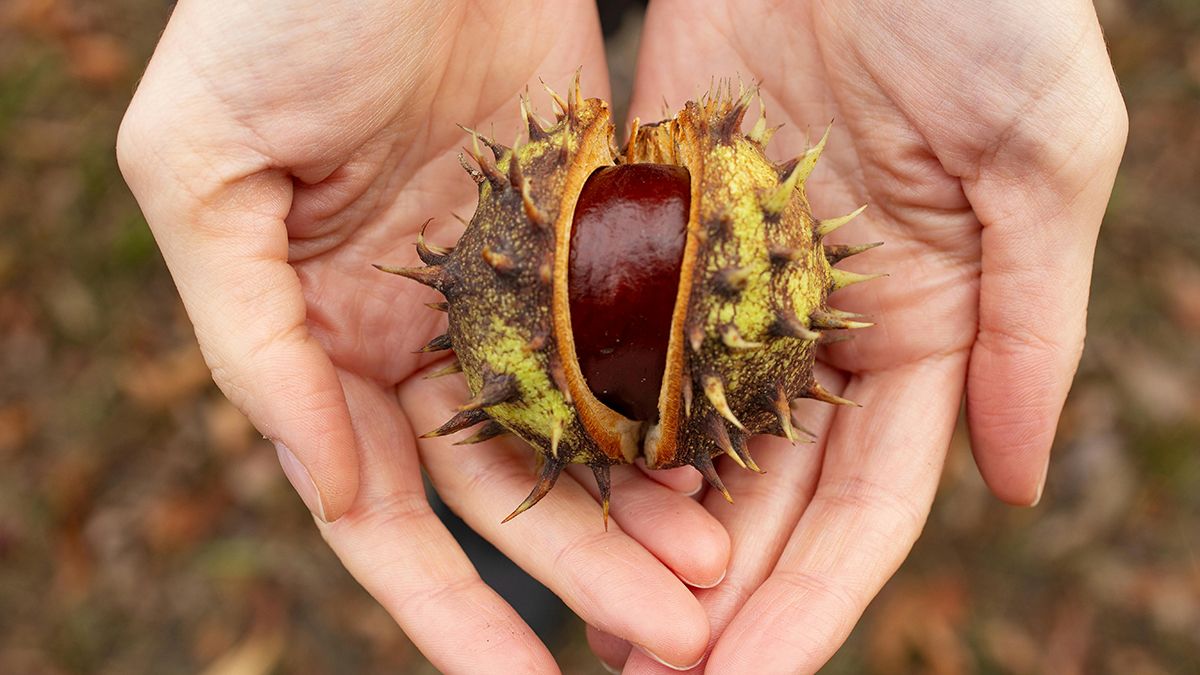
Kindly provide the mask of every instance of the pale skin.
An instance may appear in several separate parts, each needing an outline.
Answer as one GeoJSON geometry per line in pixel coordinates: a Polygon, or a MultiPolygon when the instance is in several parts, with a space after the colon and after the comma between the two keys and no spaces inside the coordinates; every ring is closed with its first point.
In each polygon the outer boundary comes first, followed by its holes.
{"type": "Polygon", "coordinates": [[[608,97],[603,47],[592,3],[361,3],[331,11],[328,3],[213,2],[180,1],[132,104],[117,141],[121,166],[161,246],[218,385],[279,448],[285,471],[343,562],[438,667],[448,672],[553,672],[553,658],[516,613],[483,583],[425,501],[419,467],[465,520],[566,601],[590,625],[593,648],[605,663],[635,673],[705,664],[720,673],[812,672],[829,658],[907,553],[925,521],[963,395],[976,459],[986,483],[1004,502],[1030,506],[1041,496],[1054,428],[1081,350],[1094,241],[1124,144],[1127,120],[1092,8],[1087,2],[928,3],[901,11],[886,2],[653,2],[647,18],[632,110],[645,121],[660,118],[662,98],[677,106],[719,76],[761,81],[770,122],[786,124],[771,143],[775,159],[797,153],[833,119],[828,149],[808,188],[817,216],[833,217],[866,202],[867,212],[835,235],[840,242],[887,241],[842,266],[892,276],[838,293],[834,306],[869,313],[878,326],[824,354],[826,384],[865,407],[836,409],[815,403],[798,411],[820,440],[809,447],[760,438],[755,455],[766,476],[721,467],[735,506],[710,493],[694,502],[695,474],[617,471],[610,529],[604,533],[588,472],[570,474],[533,510],[502,526],[498,523],[532,486],[530,452],[509,439],[455,448],[452,437],[418,442],[414,435],[439,425],[468,393],[456,378],[420,379],[434,359],[409,353],[444,329],[444,315],[422,307],[441,298],[416,284],[377,273],[371,263],[415,264],[412,242],[420,222],[434,216],[430,239],[449,245],[461,229],[448,215],[472,213],[475,191],[453,158],[465,138],[454,122],[469,123],[511,143],[518,128],[516,96],[530,84],[536,107],[550,114],[537,78],[562,87],[581,65],[585,95],[608,97]]]}

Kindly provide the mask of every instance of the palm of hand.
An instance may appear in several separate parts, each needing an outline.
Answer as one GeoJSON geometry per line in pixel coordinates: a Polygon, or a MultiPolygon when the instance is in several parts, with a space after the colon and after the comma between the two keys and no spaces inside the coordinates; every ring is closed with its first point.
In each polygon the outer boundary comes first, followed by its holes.
{"type": "MultiPolygon", "coordinates": [[[[435,298],[414,284],[393,285],[371,265],[377,262],[412,264],[416,260],[412,244],[423,217],[435,217],[430,237],[448,244],[456,238],[449,215],[473,211],[475,194],[454,157],[468,140],[453,122],[466,119],[502,138],[517,134],[512,102],[528,81],[544,74],[564,75],[548,66],[547,61],[595,64],[600,50],[585,21],[563,21],[583,34],[563,33],[560,44],[579,45],[566,54],[550,43],[496,67],[475,55],[489,52],[497,34],[512,35],[517,29],[502,25],[505,13],[472,11],[445,20],[456,29],[452,36],[439,32],[419,63],[395,63],[379,59],[377,49],[363,49],[362,59],[337,59],[336,73],[312,74],[316,78],[345,79],[360,83],[354,91],[320,93],[325,119],[305,127],[280,129],[273,146],[286,149],[276,158],[297,176],[287,222],[290,261],[301,278],[309,310],[309,327],[326,348],[337,367],[388,384],[401,383],[431,358],[412,355],[421,340],[435,335],[441,317],[422,305],[435,298]],[[377,78],[400,70],[410,76],[381,86],[377,78]],[[317,155],[285,155],[293,149],[316,151],[317,155]],[[352,130],[331,140],[329,128],[352,130]]],[[[362,38],[369,45],[415,39],[413,26],[399,21],[394,34],[362,38]]],[[[301,72],[284,95],[303,105],[315,96],[301,72]]],[[[297,114],[279,114],[279,107],[293,105],[287,100],[255,104],[274,113],[273,120],[295,120],[297,114]]],[[[518,30],[533,32],[543,27],[537,22],[518,30]]],[[[322,65],[327,57],[316,54],[313,60],[322,65]]]]}

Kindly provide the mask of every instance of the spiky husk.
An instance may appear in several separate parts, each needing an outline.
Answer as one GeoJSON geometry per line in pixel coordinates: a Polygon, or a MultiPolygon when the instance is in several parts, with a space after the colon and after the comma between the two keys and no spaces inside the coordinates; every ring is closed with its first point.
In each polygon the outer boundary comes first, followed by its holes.
{"type": "Polygon", "coordinates": [[[445,294],[450,331],[428,343],[424,351],[453,349],[459,362],[434,375],[462,370],[473,396],[448,423],[428,435],[442,435],[487,422],[472,442],[510,431],[532,444],[541,459],[540,477],[529,497],[508,518],[519,514],[545,496],[567,463],[587,463],[596,474],[607,518],[609,466],[643,456],[651,469],[692,465],[728,499],[712,460],[724,453],[742,468],[760,470],[746,449],[748,436],[765,432],[796,440],[789,402],[803,396],[841,405],[851,403],[826,391],[813,378],[814,351],[823,331],[870,326],[826,305],[828,295],[843,286],[872,277],[835,270],[831,264],[877,245],[823,246],[820,239],[859,213],[823,222],[813,218],[803,185],[825,146],[828,134],[802,155],[779,166],[768,160],[763,151],[771,131],[762,117],[747,135],[740,130],[753,93],[719,89],[697,102],[689,102],[675,118],[649,125],[634,125],[627,148],[616,152],[608,107],[599,99],[582,99],[576,79],[566,100],[551,92],[559,107],[556,124],[544,129],[522,100],[530,140],[511,149],[471,131],[473,165],[462,163],[479,187],[479,207],[454,249],[436,248],[418,238],[418,253],[427,267],[385,270],[408,276],[445,294]],[[657,423],[630,421],[595,399],[582,376],[574,348],[566,289],[573,211],[584,182],[597,167],[640,162],[681,165],[691,172],[691,202],[681,276],[673,315],[657,423]],[[480,151],[480,142],[491,149],[491,158],[480,151]]]}

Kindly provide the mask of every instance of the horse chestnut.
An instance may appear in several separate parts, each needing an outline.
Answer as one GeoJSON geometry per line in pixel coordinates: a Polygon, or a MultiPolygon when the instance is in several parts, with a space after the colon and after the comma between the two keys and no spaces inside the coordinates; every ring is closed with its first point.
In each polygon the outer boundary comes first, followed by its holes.
{"type": "Polygon", "coordinates": [[[423,351],[454,350],[458,362],[443,372],[464,372],[472,396],[449,421],[423,437],[441,436],[483,423],[468,443],[512,432],[535,447],[541,466],[535,488],[509,519],[529,508],[548,492],[567,463],[587,464],[597,479],[607,520],[611,465],[643,458],[650,469],[691,465],[729,499],[712,461],[723,453],[741,467],[758,470],[745,445],[750,434],[769,433],[795,439],[790,402],[802,396],[837,404],[850,403],[822,389],[813,377],[814,351],[823,331],[870,326],[826,304],[830,292],[872,277],[833,268],[839,260],[877,245],[824,245],[822,238],[858,214],[818,221],[810,211],[803,184],[824,148],[828,134],[801,156],[776,166],[763,153],[771,132],[762,116],[747,134],[740,127],[754,93],[723,88],[685,106],[674,118],[632,129],[627,147],[617,152],[607,105],[598,99],[582,99],[576,78],[567,100],[550,91],[558,107],[556,122],[546,129],[522,102],[529,140],[512,149],[472,132],[474,167],[459,157],[479,188],[479,206],[455,248],[432,246],[420,234],[416,247],[424,268],[380,268],[418,281],[445,294],[450,329],[427,344],[423,351]],[[479,142],[489,146],[494,160],[483,156],[479,142]]]}

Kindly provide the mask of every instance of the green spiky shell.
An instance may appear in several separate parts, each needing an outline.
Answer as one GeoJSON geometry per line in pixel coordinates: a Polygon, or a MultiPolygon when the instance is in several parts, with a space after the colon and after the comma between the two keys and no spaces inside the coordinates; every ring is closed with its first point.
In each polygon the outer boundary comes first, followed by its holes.
{"type": "Polygon", "coordinates": [[[522,106],[529,128],[529,141],[512,149],[482,138],[493,153],[490,160],[479,149],[480,136],[472,131],[476,168],[463,164],[479,187],[479,207],[454,249],[434,248],[419,237],[417,250],[427,268],[385,269],[423,282],[445,294],[450,330],[427,345],[426,350],[453,349],[472,395],[451,420],[425,436],[439,436],[486,422],[471,440],[483,440],[510,430],[534,447],[542,464],[538,484],[510,518],[530,507],[547,493],[565,464],[589,464],[599,483],[607,516],[609,466],[643,455],[651,469],[692,465],[728,497],[713,466],[713,457],[726,454],[743,467],[759,470],[745,448],[748,436],[764,432],[795,439],[789,402],[799,396],[846,404],[812,379],[816,345],[823,330],[866,326],[825,303],[832,290],[869,277],[834,270],[831,263],[870,247],[823,246],[820,238],[857,214],[821,223],[812,216],[803,185],[827,140],[780,167],[767,159],[763,151],[770,134],[762,118],[748,135],[740,129],[752,92],[734,98],[719,91],[689,104],[674,118],[634,129],[624,152],[616,152],[608,107],[600,99],[582,99],[576,82],[566,102],[551,91],[561,110],[556,123],[547,130],[522,106]],[[691,176],[691,209],[657,422],[653,425],[627,420],[599,402],[584,384],[575,355],[566,291],[571,219],[584,182],[597,167],[633,161],[686,166],[691,176]]]}

